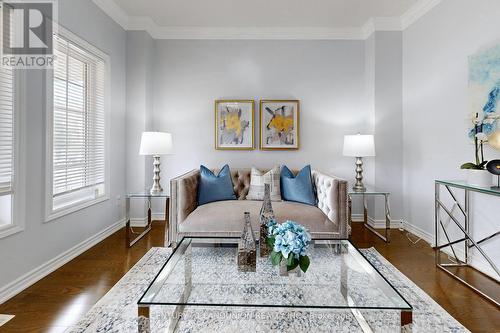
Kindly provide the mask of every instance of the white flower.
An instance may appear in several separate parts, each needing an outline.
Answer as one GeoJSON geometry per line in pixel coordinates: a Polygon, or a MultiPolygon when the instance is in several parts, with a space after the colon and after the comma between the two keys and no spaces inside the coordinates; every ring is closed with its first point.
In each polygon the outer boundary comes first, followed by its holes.
{"type": "Polygon", "coordinates": [[[476,138],[481,141],[487,141],[488,138],[486,134],[482,133],[479,133],[475,135],[476,138]]]}
{"type": "Polygon", "coordinates": [[[471,114],[471,118],[470,118],[473,124],[478,125],[482,123],[484,119],[484,113],[482,112],[475,112],[471,114]]]}

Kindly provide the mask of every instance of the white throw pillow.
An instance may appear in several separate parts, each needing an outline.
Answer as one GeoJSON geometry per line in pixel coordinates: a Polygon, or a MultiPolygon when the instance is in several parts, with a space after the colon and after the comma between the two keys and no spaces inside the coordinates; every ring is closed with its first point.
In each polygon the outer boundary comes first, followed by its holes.
{"type": "Polygon", "coordinates": [[[246,199],[251,200],[264,200],[264,184],[270,184],[270,196],[272,201],[281,201],[280,184],[280,167],[276,166],[265,174],[257,168],[253,167],[252,166],[249,192],[246,199]]]}

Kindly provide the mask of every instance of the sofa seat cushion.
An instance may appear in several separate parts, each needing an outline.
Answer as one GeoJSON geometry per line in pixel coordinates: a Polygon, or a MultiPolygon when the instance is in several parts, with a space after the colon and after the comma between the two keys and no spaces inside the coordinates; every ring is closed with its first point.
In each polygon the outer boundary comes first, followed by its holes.
{"type": "MultiPolygon", "coordinates": [[[[259,215],[262,205],[262,201],[238,200],[240,201],[221,201],[209,203],[198,207],[181,223],[178,226],[179,233],[190,236],[207,235],[208,232],[213,236],[239,236],[243,228],[243,220],[244,212],[248,211],[251,215],[251,221],[253,230],[257,233],[259,230],[259,215]]],[[[273,202],[272,204],[275,215],[278,222],[283,222],[286,220],[292,220],[305,226],[310,232],[312,236],[320,236],[338,232],[337,225],[333,222],[317,207],[294,202],[273,202]]]]}

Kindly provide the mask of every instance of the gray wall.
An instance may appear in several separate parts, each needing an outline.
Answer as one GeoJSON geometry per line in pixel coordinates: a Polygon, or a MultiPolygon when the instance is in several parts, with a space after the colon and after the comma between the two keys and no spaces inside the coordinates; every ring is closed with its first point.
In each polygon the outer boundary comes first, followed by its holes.
{"type": "Polygon", "coordinates": [[[26,113],[27,167],[26,178],[27,188],[21,190],[27,193],[26,227],[24,231],[0,240],[0,286],[4,286],[42,264],[52,259],[79,243],[123,218],[123,208],[117,205],[115,196],[122,196],[125,191],[125,63],[125,32],[89,0],[73,0],[69,1],[59,1],[59,23],[69,30],[102,50],[111,57],[111,160],[110,175],[111,199],[47,223],[43,223],[44,210],[45,148],[45,98],[40,88],[45,84],[43,72],[39,70],[29,70],[27,74],[26,101],[26,113]]]}
{"type": "MultiPolygon", "coordinates": [[[[434,179],[465,179],[465,172],[459,169],[460,164],[473,160],[473,147],[466,135],[468,126],[466,120],[471,112],[468,99],[468,56],[476,53],[479,49],[499,42],[500,21],[497,16],[500,11],[500,2],[496,0],[445,0],[414,24],[403,32],[403,102],[404,171],[405,215],[420,233],[429,237],[433,237],[434,209],[434,179]]],[[[498,230],[498,215],[500,211],[497,198],[487,198],[474,196],[471,203],[475,213],[473,217],[473,230],[477,237],[485,236],[498,230]]],[[[500,265],[499,247],[493,242],[485,242],[484,248],[500,265]]],[[[500,158],[499,152],[487,149],[485,156],[489,159],[500,158]]]]}
{"type": "MultiPolygon", "coordinates": [[[[207,40],[203,41],[157,40],[155,49],[154,124],[157,130],[168,131],[173,134],[175,155],[164,157],[163,179],[167,179],[203,164],[213,167],[228,163],[233,167],[270,167],[277,164],[285,164],[296,169],[309,163],[315,168],[350,180],[354,178],[354,159],[342,157],[343,135],[361,132],[372,132],[373,124],[366,91],[364,47],[364,41],[243,41],[227,40],[223,41],[207,40]],[[214,99],[252,99],[256,101],[255,133],[257,146],[259,131],[258,102],[260,98],[281,99],[299,99],[301,103],[300,124],[300,150],[291,152],[247,151],[215,151],[214,146],[214,99]]],[[[372,161],[367,159],[366,182],[374,184],[372,161]]]]}
{"type": "MultiPolygon", "coordinates": [[[[126,149],[126,186],[127,192],[142,192],[152,181],[152,167],[150,158],[139,155],[139,151],[141,136],[142,132],[153,129],[153,71],[154,60],[153,62],[154,41],[147,32],[141,31],[126,31],[126,38],[126,149]]],[[[146,216],[145,203],[140,200],[131,200],[131,222],[135,225],[140,225],[145,223],[144,217],[146,216]]]]}
{"type": "MultiPolygon", "coordinates": [[[[375,183],[378,188],[391,192],[390,198],[392,218],[399,220],[403,219],[403,192],[402,188],[403,170],[403,157],[402,110],[402,32],[377,32],[372,35],[374,42],[374,102],[375,136],[376,153],[375,162],[375,183]]],[[[384,219],[383,202],[375,206],[377,210],[375,215],[378,221],[384,219]]]]}

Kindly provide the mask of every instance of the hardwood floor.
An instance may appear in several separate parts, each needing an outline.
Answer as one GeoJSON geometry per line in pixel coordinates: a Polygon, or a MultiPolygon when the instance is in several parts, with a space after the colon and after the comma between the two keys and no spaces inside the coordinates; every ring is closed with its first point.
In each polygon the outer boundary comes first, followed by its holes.
{"type": "Polygon", "coordinates": [[[64,331],[67,327],[75,324],[151,247],[163,246],[164,240],[164,222],[155,221],[149,234],[131,248],[125,248],[125,228],[122,229],[90,249],[0,306],[0,314],[15,314],[14,318],[5,325],[0,328],[0,332],[49,332],[54,333],[64,331]]]}
{"type": "MultiPolygon", "coordinates": [[[[0,314],[15,314],[16,317],[0,328],[0,332],[61,332],[76,322],[152,247],[163,245],[164,223],[156,220],[150,233],[130,249],[124,246],[125,230],[123,229],[114,234],[0,306],[0,314]]],[[[389,245],[384,243],[358,223],[353,225],[353,242],[359,247],[374,247],[395,266],[424,290],[452,315],[473,332],[500,332],[500,310],[493,305],[434,266],[434,252],[423,240],[415,245],[407,239],[405,233],[397,230],[392,230],[392,241],[389,245]]],[[[482,283],[494,285],[479,274],[472,274],[471,278],[478,279],[482,283]]]]}

